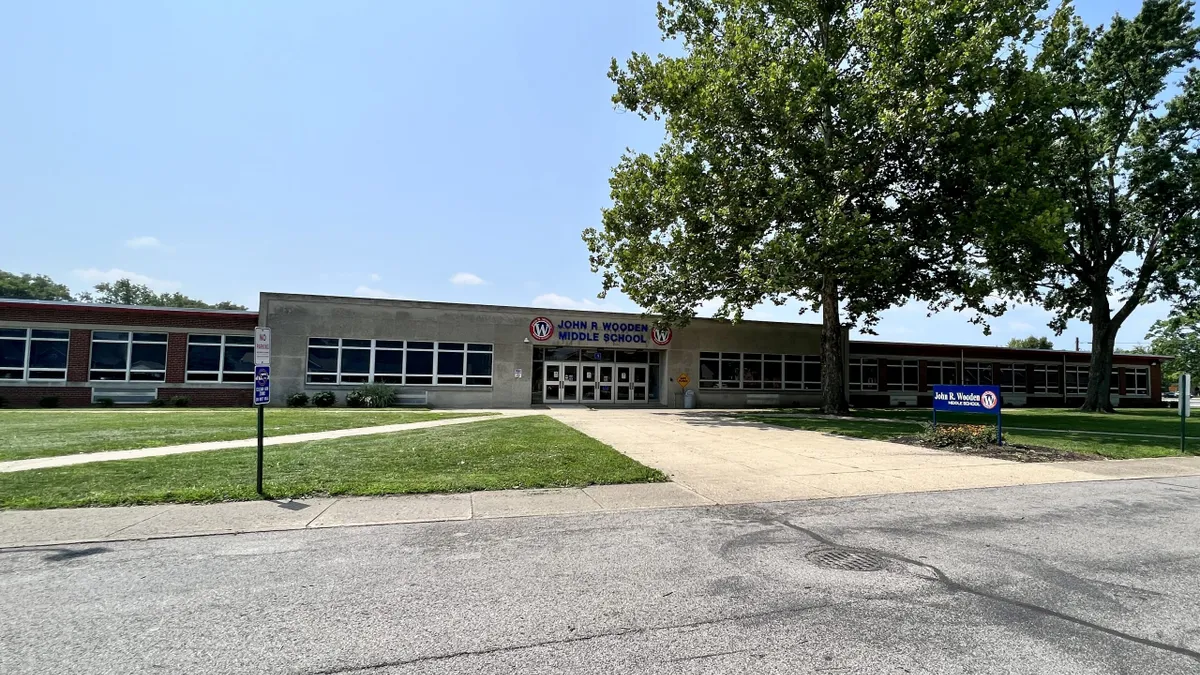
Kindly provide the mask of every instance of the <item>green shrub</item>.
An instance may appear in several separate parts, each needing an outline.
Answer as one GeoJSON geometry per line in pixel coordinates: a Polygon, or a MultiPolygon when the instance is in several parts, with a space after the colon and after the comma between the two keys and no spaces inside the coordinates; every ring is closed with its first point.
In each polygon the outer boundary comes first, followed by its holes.
{"type": "Polygon", "coordinates": [[[363,405],[359,407],[382,408],[396,405],[397,399],[397,393],[389,385],[378,383],[361,385],[354,393],[361,395],[363,405]]]}
{"type": "Polygon", "coordinates": [[[113,407],[115,403],[114,399],[106,397],[96,399],[95,401],[98,406],[103,407],[113,407]]]}
{"type": "Polygon", "coordinates": [[[185,396],[178,396],[170,398],[170,402],[174,407],[187,407],[190,403],[190,398],[185,396]]]}
{"type": "Polygon", "coordinates": [[[38,404],[40,408],[59,408],[60,400],[58,396],[46,396],[39,399],[38,404]]]}
{"type": "Polygon", "coordinates": [[[308,395],[303,392],[298,392],[287,397],[286,401],[287,407],[300,408],[307,406],[309,399],[308,395]]]}
{"type": "Polygon", "coordinates": [[[333,406],[336,402],[336,396],[334,392],[330,391],[323,391],[315,394],[311,397],[311,401],[314,406],[324,408],[333,406]]]}
{"type": "Polygon", "coordinates": [[[166,399],[157,398],[150,401],[150,406],[155,407],[164,407],[168,404],[166,399]]]}
{"type": "Polygon", "coordinates": [[[365,396],[360,391],[356,390],[347,393],[345,400],[346,406],[350,408],[362,408],[367,407],[368,404],[365,396]]]}
{"type": "Polygon", "coordinates": [[[921,440],[934,447],[960,447],[983,448],[996,443],[996,427],[988,425],[961,425],[943,424],[936,427],[927,424],[920,435],[921,440]]]}

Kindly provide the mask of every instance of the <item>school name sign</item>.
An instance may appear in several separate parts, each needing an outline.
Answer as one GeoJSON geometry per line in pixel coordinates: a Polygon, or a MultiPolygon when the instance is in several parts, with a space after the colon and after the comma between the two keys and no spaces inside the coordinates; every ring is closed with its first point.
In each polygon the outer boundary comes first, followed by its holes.
{"type": "Polygon", "coordinates": [[[933,407],[936,411],[989,414],[999,416],[1001,409],[1000,389],[995,386],[970,385],[934,385],[933,407]]]}

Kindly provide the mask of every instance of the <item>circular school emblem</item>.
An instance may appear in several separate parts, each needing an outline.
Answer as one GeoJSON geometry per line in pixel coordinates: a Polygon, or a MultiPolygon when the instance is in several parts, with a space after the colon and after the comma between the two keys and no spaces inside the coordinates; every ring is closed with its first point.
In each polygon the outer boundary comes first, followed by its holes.
{"type": "Polygon", "coordinates": [[[662,346],[668,345],[672,337],[672,329],[668,327],[662,328],[656,327],[651,330],[652,341],[657,345],[662,346]]]}
{"type": "Polygon", "coordinates": [[[533,319],[530,324],[530,334],[535,340],[544,341],[553,336],[555,328],[553,323],[549,318],[539,316],[533,319]]]}
{"type": "Polygon", "coordinates": [[[991,410],[995,409],[999,402],[996,394],[991,391],[986,391],[981,395],[980,404],[986,409],[991,410]]]}

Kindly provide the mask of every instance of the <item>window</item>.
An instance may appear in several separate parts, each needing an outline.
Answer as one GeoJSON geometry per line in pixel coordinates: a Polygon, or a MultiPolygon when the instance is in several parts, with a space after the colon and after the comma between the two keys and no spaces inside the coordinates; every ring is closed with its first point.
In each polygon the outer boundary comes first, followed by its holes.
{"type": "Polygon", "coordinates": [[[813,355],[786,355],[784,365],[784,374],[785,388],[795,390],[821,390],[821,370],[820,357],[813,355]]]}
{"type": "Polygon", "coordinates": [[[189,334],[188,339],[186,374],[185,379],[189,382],[238,382],[249,383],[253,381],[254,365],[253,359],[254,343],[254,336],[189,334]]]}
{"type": "Polygon", "coordinates": [[[701,388],[718,388],[721,386],[719,377],[720,367],[720,354],[713,352],[701,352],[700,359],[698,386],[701,388]]]}
{"type": "Polygon", "coordinates": [[[878,387],[878,364],[875,358],[859,358],[850,358],[849,377],[849,390],[854,391],[876,391],[878,387]]]}
{"type": "Polygon", "coordinates": [[[1064,378],[1065,392],[1068,395],[1081,395],[1086,394],[1088,386],[1089,372],[1089,366],[1079,366],[1071,365],[1065,367],[1065,374],[1064,378]]]}
{"type": "Polygon", "coordinates": [[[958,384],[957,363],[953,361],[927,361],[927,383],[930,388],[935,385],[953,385],[958,384]]]}
{"type": "Polygon", "coordinates": [[[1001,364],[1000,369],[1000,384],[1002,392],[1023,393],[1027,391],[1026,384],[1026,368],[1025,364],[1001,364]]]}
{"type": "Polygon", "coordinates": [[[1148,368],[1144,368],[1126,367],[1124,371],[1125,385],[1125,394],[1131,396],[1141,396],[1148,395],[1149,391],[1149,372],[1148,368]]]}
{"type": "Polygon", "coordinates": [[[31,380],[66,380],[67,357],[69,342],[69,330],[13,328],[0,328],[0,379],[31,380]]]}
{"type": "Polygon", "coordinates": [[[148,333],[117,331],[93,331],[89,378],[93,380],[116,381],[164,381],[166,371],[167,333],[148,333]]]}
{"type": "Polygon", "coordinates": [[[307,380],[308,384],[357,384],[371,382],[401,385],[436,385],[492,386],[493,345],[480,343],[403,341],[399,340],[370,340],[327,338],[309,338],[307,380]]]}
{"type": "Polygon", "coordinates": [[[1044,365],[1040,364],[1033,367],[1033,391],[1036,393],[1059,393],[1059,367],[1056,365],[1044,365]]]}
{"type": "Polygon", "coordinates": [[[888,389],[895,391],[917,391],[919,387],[919,362],[915,360],[902,360],[898,364],[894,362],[888,365],[888,389]]]}
{"type": "Polygon", "coordinates": [[[1118,368],[1114,367],[1111,372],[1109,390],[1110,394],[1119,394],[1120,376],[1120,372],[1118,368]]]}
{"type": "Polygon", "coordinates": [[[752,390],[765,389],[820,390],[820,362],[817,356],[750,353],[730,353],[700,352],[698,387],[705,388],[747,389],[752,390]]]}
{"type": "Polygon", "coordinates": [[[963,383],[966,385],[990,385],[994,384],[993,371],[993,364],[985,362],[964,362],[963,367],[963,383]]]}

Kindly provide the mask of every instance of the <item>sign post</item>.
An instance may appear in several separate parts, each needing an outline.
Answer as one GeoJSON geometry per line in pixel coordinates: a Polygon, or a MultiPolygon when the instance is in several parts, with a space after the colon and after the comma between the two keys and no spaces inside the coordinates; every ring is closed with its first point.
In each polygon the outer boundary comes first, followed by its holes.
{"type": "Polygon", "coordinates": [[[1180,449],[1182,453],[1186,454],[1186,426],[1187,420],[1190,415],[1191,403],[1191,376],[1185,373],[1180,375],[1179,388],[1179,413],[1181,421],[1181,444],[1180,449]]]}
{"type": "Polygon", "coordinates": [[[991,385],[986,386],[972,385],[934,385],[933,418],[936,427],[936,411],[971,413],[994,415],[996,419],[998,444],[1003,446],[1002,427],[1002,408],[999,387],[991,385]]]}
{"type": "Polygon", "coordinates": [[[256,327],[255,331],[254,370],[254,404],[257,408],[257,435],[256,490],[259,495],[263,495],[263,466],[264,408],[270,401],[270,365],[271,329],[267,327],[256,327]]]}
{"type": "Polygon", "coordinates": [[[676,383],[680,386],[683,399],[682,405],[686,408],[687,394],[687,386],[691,381],[686,372],[677,376],[676,383]]]}

